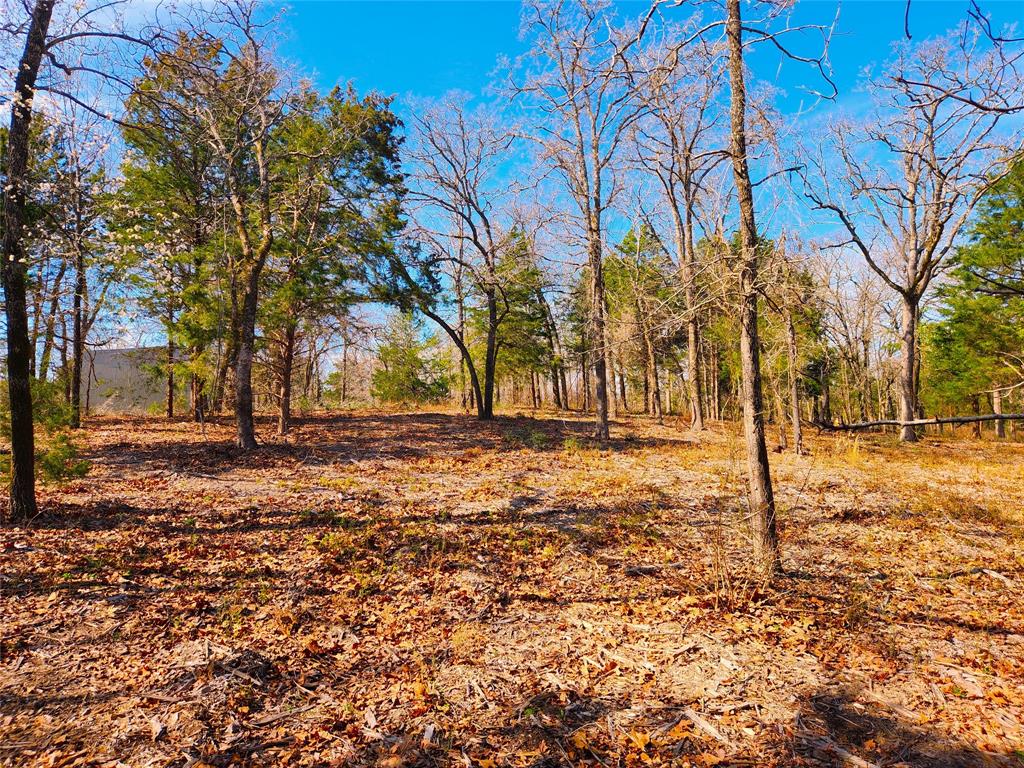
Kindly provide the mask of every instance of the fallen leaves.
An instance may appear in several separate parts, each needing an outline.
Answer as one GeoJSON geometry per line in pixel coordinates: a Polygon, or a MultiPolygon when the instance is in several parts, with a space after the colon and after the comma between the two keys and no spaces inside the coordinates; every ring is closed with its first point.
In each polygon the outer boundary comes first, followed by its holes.
{"type": "MultiPolygon", "coordinates": [[[[359,414],[298,424],[291,446],[270,444],[248,458],[231,453],[227,428],[208,426],[215,451],[184,423],[96,420],[89,431],[91,480],[47,490],[38,528],[0,530],[0,766],[181,764],[223,766],[594,766],[825,765],[842,751],[868,763],[925,765],[938,754],[967,761],[980,749],[1005,755],[1021,742],[1024,618],[1016,590],[1024,571],[1015,530],[966,518],[912,512],[916,469],[900,452],[863,443],[860,467],[847,468],[822,437],[812,466],[782,454],[775,463],[787,574],[769,589],[747,577],[740,473],[730,433],[711,433],[698,445],[671,428],[635,421],[636,438],[599,450],[565,441],[587,426],[556,419],[527,422],[545,439],[510,441],[510,418],[485,426],[460,416],[359,414]]],[[[1024,507],[1024,490],[1000,480],[997,486],[1024,507]]],[[[954,479],[952,459],[925,464],[954,479]]],[[[1011,466],[1000,458],[991,471],[1008,476],[1011,466]]],[[[1019,466],[1024,451],[1004,444],[1019,466]]]]}

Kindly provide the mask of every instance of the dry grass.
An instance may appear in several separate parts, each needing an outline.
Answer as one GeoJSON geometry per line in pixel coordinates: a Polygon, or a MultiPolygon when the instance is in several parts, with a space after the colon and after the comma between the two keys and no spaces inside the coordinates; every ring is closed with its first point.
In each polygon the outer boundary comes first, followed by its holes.
{"type": "Polygon", "coordinates": [[[89,426],[89,455],[95,471],[84,481],[44,491],[43,515],[30,529],[1,528],[0,765],[226,766],[231,765],[533,766],[580,765],[833,765],[837,746],[878,765],[937,766],[1019,764],[1024,716],[1024,609],[1020,600],[1024,446],[932,438],[915,447],[899,446],[889,437],[808,436],[810,455],[772,454],[786,573],[767,585],[752,566],[744,515],[742,444],[733,427],[719,424],[701,438],[638,418],[618,422],[608,446],[589,441],[587,424],[572,419],[505,416],[484,427],[459,414],[364,413],[305,420],[290,438],[241,457],[230,446],[230,428],[146,420],[96,420],[89,426]]]}

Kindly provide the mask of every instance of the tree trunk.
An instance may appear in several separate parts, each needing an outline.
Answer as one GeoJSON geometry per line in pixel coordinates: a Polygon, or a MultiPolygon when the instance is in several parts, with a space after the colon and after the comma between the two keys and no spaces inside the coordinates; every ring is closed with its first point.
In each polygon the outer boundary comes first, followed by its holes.
{"type": "Polygon", "coordinates": [[[712,390],[713,420],[720,421],[722,417],[721,396],[721,387],[719,371],[719,352],[716,344],[713,348],[710,363],[710,374],[712,390]]]}
{"type": "Polygon", "coordinates": [[[774,386],[776,409],[776,418],[778,422],[779,438],[779,447],[784,452],[788,446],[786,429],[785,425],[786,421],[784,400],[782,395],[780,382],[773,382],[774,386]]]}
{"type": "Polygon", "coordinates": [[[67,262],[63,260],[54,281],[43,335],[43,344],[37,376],[40,380],[45,380],[48,376],[55,339],[56,320],[60,307],[60,289],[66,273],[67,262]]]}
{"type": "Polygon", "coordinates": [[[543,291],[538,289],[536,293],[537,299],[544,312],[545,334],[548,340],[549,350],[551,357],[551,375],[553,396],[556,408],[569,410],[570,404],[560,338],[548,303],[543,291]]]}
{"type": "Polygon", "coordinates": [[[486,295],[488,316],[485,357],[483,400],[482,408],[478,410],[480,420],[489,420],[493,419],[497,351],[497,333],[498,329],[497,306],[497,299],[493,290],[489,290],[486,295]]]}
{"type": "Polygon", "coordinates": [[[823,423],[831,424],[833,420],[831,406],[829,376],[827,369],[822,371],[822,387],[821,418],[823,423]]]}
{"type": "Polygon", "coordinates": [[[691,431],[704,431],[704,422],[702,406],[703,395],[701,378],[699,374],[699,328],[696,313],[695,271],[694,267],[695,257],[691,203],[687,200],[685,217],[680,214],[675,205],[671,206],[675,222],[677,246],[683,283],[687,333],[688,392],[691,406],[691,431]]]}
{"type": "Polygon", "coordinates": [[[590,367],[588,363],[588,355],[584,352],[581,358],[581,367],[582,409],[584,413],[589,413],[592,408],[592,390],[590,376],[590,367]]]}
{"type": "Polygon", "coordinates": [[[236,368],[240,334],[240,314],[237,307],[236,287],[232,284],[230,301],[231,308],[223,355],[219,363],[213,395],[214,399],[214,411],[222,412],[229,399],[229,391],[233,388],[232,373],[236,368]]]}
{"type": "Polygon", "coordinates": [[[88,372],[84,374],[85,384],[85,397],[84,410],[86,414],[90,413],[91,407],[91,387],[94,377],[94,354],[87,352],[89,359],[89,363],[88,372]]]}
{"type": "Polygon", "coordinates": [[[740,278],[740,320],[741,332],[740,345],[742,376],[742,398],[749,478],[750,509],[760,556],[769,570],[777,570],[779,566],[779,550],[774,499],[764,431],[763,403],[759,357],[757,289],[758,259],[758,234],[756,226],[752,185],[749,174],[746,140],[746,100],[740,0],[727,0],[727,35],[729,54],[728,68],[731,93],[730,115],[731,129],[731,159],[740,212],[739,231],[742,250],[742,262],[740,278]]]}
{"type": "Polygon", "coordinates": [[[800,413],[799,388],[799,375],[797,367],[797,340],[795,328],[791,312],[786,312],[787,336],[787,352],[791,422],[793,436],[794,452],[798,455],[802,455],[803,451],[802,435],[800,413]]]}
{"type": "Polygon", "coordinates": [[[655,416],[659,424],[663,423],[662,399],[657,362],[654,346],[646,326],[644,326],[643,333],[647,358],[647,364],[651,379],[650,396],[650,401],[649,406],[651,415],[655,416]]]}
{"type": "Polygon", "coordinates": [[[207,395],[205,391],[205,381],[193,372],[190,378],[190,395],[191,417],[194,422],[201,422],[205,421],[207,406],[207,395]]]}
{"type": "Polygon", "coordinates": [[[166,416],[169,420],[174,418],[175,390],[174,358],[175,354],[175,346],[172,338],[169,336],[167,345],[166,356],[167,375],[166,382],[166,416]]]}
{"type": "Polygon", "coordinates": [[[449,324],[439,315],[427,308],[420,308],[424,315],[435,322],[444,330],[459,349],[470,376],[471,388],[471,399],[477,408],[477,419],[486,421],[483,411],[483,400],[481,394],[481,388],[478,375],[470,353],[458,331],[449,324]]]}
{"type": "MultiPolygon", "coordinates": [[[[916,338],[917,322],[917,297],[904,296],[902,302],[901,365],[900,392],[900,421],[905,422],[913,421],[917,417],[916,386],[916,368],[917,346],[916,338]]],[[[904,442],[916,442],[918,438],[917,428],[905,424],[901,429],[900,440],[904,442]]]]}
{"type": "Polygon", "coordinates": [[[85,346],[83,308],[84,297],[87,289],[84,259],[84,250],[80,241],[75,243],[74,267],[75,273],[75,287],[73,299],[72,362],[70,389],[71,399],[71,428],[78,429],[81,425],[81,396],[83,361],[85,346]]]}
{"type": "MultiPolygon", "coordinates": [[[[606,375],[606,379],[609,384],[608,389],[609,418],[612,419],[616,418],[618,411],[618,406],[614,384],[616,376],[608,326],[606,322],[602,341],[604,352],[606,375]]],[[[607,307],[605,313],[607,317],[607,307]]]]}
{"type": "Polygon", "coordinates": [[[65,314],[61,316],[60,374],[61,382],[64,388],[65,402],[71,403],[71,396],[70,383],[71,381],[68,348],[69,348],[69,336],[67,330],[67,318],[65,314]]]}
{"type": "MultiPolygon", "coordinates": [[[[461,274],[461,267],[456,273],[454,283],[457,311],[457,321],[456,332],[464,344],[465,336],[465,299],[463,293],[461,274]]],[[[459,369],[460,393],[460,405],[462,410],[466,411],[470,396],[467,389],[465,361],[460,352],[459,369]]]]}
{"type": "MultiPolygon", "coordinates": [[[[624,370],[620,370],[619,377],[619,389],[622,408],[624,412],[628,412],[627,392],[626,385],[626,376],[624,370]]],[[[621,357],[620,362],[621,364],[621,357]]]]}
{"type": "Polygon", "coordinates": [[[312,336],[308,339],[307,348],[307,354],[304,367],[303,376],[303,386],[302,391],[303,397],[308,399],[314,388],[314,367],[316,355],[315,340],[312,336]]]}
{"type": "Polygon", "coordinates": [[[552,388],[554,405],[557,410],[562,410],[563,407],[558,377],[558,364],[552,363],[549,370],[550,379],[552,388]]]}
{"type": "Polygon", "coordinates": [[[282,436],[287,434],[290,429],[290,412],[292,388],[292,379],[296,332],[294,324],[289,323],[285,329],[285,336],[281,356],[279,391],[279,407],[277,433],[282,436]]]}
{"type": "Polygon", "coordinates": [[[31,360],[33,353],[30,343],[26,296],[27,269],[22,238],[25,223],[30,127],[36,78],[45,49],[47,34],[55,0],[37,0],[34,6],[15,82],[15,98],[11,101],[6,184],[2,192],[2,224],[0,238],[7,332],[7,371],[10,413],[11,473],[9,517],[13,521],[25,521],[36,515],[34,473],[34,435],[31,384],[31,360]]]}
{"type": "MultiPolygon", "coordinates": [[[[1002,414],[1002,390],[996,388],[992,393],[993,412],[997,414],[1002,414]]],[[[995,423],[995,434],[998,439],[1004,439],[1006,435],[1005,421],[999,418],[995,423]]]]}
{"type": "MultiPolygon", "coordinates": [[[[343,350],[341,376],[341,390],[340,394],[342,404],[346,403],[347,399],[348,379],[348,349],[349,345],[347,339],[343,339],[343,350]]],[[[463,370],[463,378],[464,376],[464,368],[461,368],[461,359],[460,361],[460,369],[463,370]]],[[[465,407],[465,400],[463,396],[463,407],[465,407]]]]}
{"type": "Polygon", "coordinates": [[[594,347],[592,354],[593,360],[595,412],[594,438],[606,441],[609,437],[609,406],[606,358],[603,347],[606,335],[605,310],[605,297],[600,236],[600,227],[592,224],[589,234],[589,263],[591,274],[591,331],[594,347]]]}
{"type": "MultiPolygon", "coordinates": [[[[972,436],[976,439],[981,439],[982,435],[981,426],[981,421],[975,421],[972,426],[972,436]]],[[[973,413],[977,416],[981,414],[980,399],[979,395],[975,395],[972,401],[973,413]]]]}
{"type": "Polygon", "coordinates": [[[255,331],[258,297],[259,269],[250,267],[241,310],[237,357],[235,367],[235,400],[236,438],[238,447],[244,450],[254,450],[257,446],[254,423],[252,381],[252,368],[254,353],[255,331]]]}

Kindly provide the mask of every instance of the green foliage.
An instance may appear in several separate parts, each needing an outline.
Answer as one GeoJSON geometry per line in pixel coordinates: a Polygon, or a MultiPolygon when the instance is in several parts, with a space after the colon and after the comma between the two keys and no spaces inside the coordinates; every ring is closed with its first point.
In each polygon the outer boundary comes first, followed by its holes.
{"type": "Polygon", "coordinates": [[[401,223],[394,210],[403,193],[402,176],[398,168],[399,121],[391,110],[391,100],[374,93],[361,98],[352,90],[335,89],[324,98],[309,90],[302,95],[301,107],[288,114],[273,139],[282,148],[275,172],[281,181],[277,190],[282,208],[274,250],[266,269],[262,323],[272,333],[295,325],[299,317],[314,319],[342,315],[363,293],[357,283],[366,281],[370,274],[368,266],[388,259],[401,223]]]}
{"type": "MultiPolygon", "coordinates": [[[[72,420],[72,410],[65,397],[61,385],[55,382],[32,379],[33,399],[33,416],[36,427],[36,473],[41,480],[50,482],[85,476],[89,469],[89,462],[79,459],[79,451],[67,430],[72,420]]],[[[10,439],[10,407],[5,385],[0,396],[0,434],[6,440],[10,439]]],[[[7,478],[10,473],[10,454],[5,454],[0,459],[0,472],[7,478]]]]}
{"type": "Polygon", "coordinates": [[[1024,357],[1024,163],[1018,163],[1009,175],[997,183],[981,203],[979,217],[972,230],[970,243],[957,251],[950,280],[939,292],[941,300],[937,319],[922,325],[923,368],[922,373],[922,399],[931,410],[961,412],[981,398],[987,398],[989,389],[1017,384],[1021,378],[1021,361],[1024,357]]]}
{"type": "Polygon", "coordinates": [[[51,436],[37,453],[37,471],[42,479],[50,481],[83,477],[88,473],[90,466],[89,462],[79,458],[79,451],[68,433],[60,432],[51,436]]]}
{"type": "MultiPolygon", "coordinates": [[[[536,265],[530,242],[522,233],[517,231],[510,235],[511,244],[501,251],[495,271],[495,281],[499,288],[497,292],[497,345],[499,350],[497,370],[499,376],[545,370],[550,365],[551,347],[547,336],[546,313],[541,297],[544,289],[544,276],[536,265]]],[[[469,308],[468,315],[472,351],[475,360],[483,360],[485,356],[485,342],[489,320],[486,302],[469,308]]]]}
{"type": "Polygon", "coordinates": [[[971,242],[957,252],[955,274],[958,282],[977,293],[1005,298],[1024,297],[1024,158],[1015,163],[1010,172],[996,183],[981,201],[977,220],[972,229],[971,242]]]}
{"type": "Polygon", "coordinates": [[[378,350],[379,368],[373,373],[371,381],[371,394],[378,400],[391,403],[412,402],[416,403],[437,402],[447,397],[449,393],[450,379],[445,362],[437,356],[438,342],[435,336],[423,337],[421,326],[412,313],[399,313],[392,317],[385,330],[385,338],[378,350]]]}
{"type": "MultiPolygon", "coordinates": [[[[62,385],[57,382],[33,379],[31,383],[33,403],[33,418],[36,425],[46,432],[55,432],[70,427],[73,415],[71,406],[67,401],[62,385]]],[[[4,437],[9,438],[9,405],[5,388],[2,397],[4,418],[3,423],[4,437]]]]}

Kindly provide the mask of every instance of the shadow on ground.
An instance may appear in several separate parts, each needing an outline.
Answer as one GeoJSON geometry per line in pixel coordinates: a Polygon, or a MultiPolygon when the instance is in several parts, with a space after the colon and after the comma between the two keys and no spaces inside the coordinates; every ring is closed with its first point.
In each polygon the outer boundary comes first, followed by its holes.
{"type": "Polygon", "coordinates": [[[681,433],[679,438],[644,438],[632,434],[628,422],[612,422],[613,439],[602,442],[592,441],[592,425],[574,414],[555,419],[520,416],[499,416],[485,423],[468,414],[419,413],[328,415],[299,418],[287,438],[276,438],[272,421],[267,416],[257,420],[262,444],[258,450],[246,453],[235,447],[225,427],[227,422],[212,425],[203,433],[200,426],[183,421],[154,426],[153,419],[129,418],[104,418],[102,426],[123,432],[125,439],[106,445],[102,451],[85,451],[84,458],[102,461],[113,468],[160,470],[217,474],[238,468],[257,469],[296,459],[308,464],[384,459],[409,459],[456,455],[470,450],[507,451],[526,449],[541,452],[563,450],[566,440],[573,440],[580,446],[614,451],[691,444],[681,433]],[[194,430],[191,442],[181,440],[181,429],[194,430]],[[133,433],[144,432],[146,439],[132,440],[133,433]]]}

